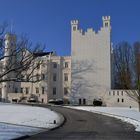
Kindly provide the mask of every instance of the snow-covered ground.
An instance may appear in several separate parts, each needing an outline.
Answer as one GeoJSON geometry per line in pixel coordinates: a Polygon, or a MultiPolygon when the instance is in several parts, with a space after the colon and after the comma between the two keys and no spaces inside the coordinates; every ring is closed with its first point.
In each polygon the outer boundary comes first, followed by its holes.
{"type": "Polygon", "coordinates": [[[123,121],[130,123],[134,125],[136,129],[134,130],[139,131],[140,131],[140,112],[138,112],[138,108],[131,108],[115,107],[99,107],[83,106],[70,106],[69,108],[77,109],[82,110],[84,110],[100,114],[106,115],[108,116],[117,118],[122,120],[123,121]]]}
{"type": "Polygon", "coordinates": [[[63,121],[63,116],[57,113],[46,108],[30,106],[19,105],[13,104],[6,104],[0,103],[0,140],[7,140],[18,137],[26,135],[29,135],[37,133],[41,131],[50,130],[48,129],[54,128],[60,125],[63,121]],[[54,120],[56,120],[56,124],[54,124],[54,120]]]}
{"type": "Polygon", "coordinates": [[[10,124],[0,123],[0,140],[9,140],[20,137],[27,135],[32,135],[43,131],[45,129],[42,129],[30,127],[15,125],[10,124]]]}

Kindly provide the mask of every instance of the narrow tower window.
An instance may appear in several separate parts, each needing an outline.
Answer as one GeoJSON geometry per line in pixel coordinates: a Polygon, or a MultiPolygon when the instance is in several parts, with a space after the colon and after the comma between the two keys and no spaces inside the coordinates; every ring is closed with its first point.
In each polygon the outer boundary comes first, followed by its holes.
{"type": "Polygon", "coordinates": [[[105,26],[106,27],[108,27],[108,23],[106,21],[105,26]]]}
{"type": "Polygon", "coordinates": [[[74,26],[73,29],[73,31],[76,31],[76,26],[74,26]]]}

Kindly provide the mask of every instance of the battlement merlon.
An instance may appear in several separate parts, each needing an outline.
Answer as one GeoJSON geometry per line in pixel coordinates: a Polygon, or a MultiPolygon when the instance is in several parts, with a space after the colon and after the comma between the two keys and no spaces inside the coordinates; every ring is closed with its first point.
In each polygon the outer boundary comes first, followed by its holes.
{"type": "Polygon", "coordinates": [[[71,20],[71,25],[78,25],[79,23],[79,21],[77,20],[71,20]]]}
{"type": "Polygon", "coordinates": [[[102,20],[105,21],[105,20],[110,21],[111,17],[109,16],[102,16],[102,20]]]}

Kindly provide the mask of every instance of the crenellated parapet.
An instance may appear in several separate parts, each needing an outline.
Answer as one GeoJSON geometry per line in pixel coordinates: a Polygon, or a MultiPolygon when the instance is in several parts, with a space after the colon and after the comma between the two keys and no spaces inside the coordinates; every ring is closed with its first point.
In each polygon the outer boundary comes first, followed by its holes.
{"type": "Polygon", "coordinates": [[[78,25],[79,23],[79,21],[77,20],[71,20],[71,25],[78,25]]]}
{"type": "Polygon", "coordinates": [[[102,20],[104,21],[105,20],[110,20],[112,18],[109,16],[102,16],[102,20]]]}
{"type": "Polygon", "coordinates": [[[110,21],[111,17],[109,16],[104,16],[102,17],[103,25],[98,31],[96,31],[92,28],[87,28],[86,32],[85,30],[84,32],[83,30],[79,28],[79,21],[77,20],[72,20],[71,23],[71,28],[72,32],[78,31],[76,32],[78,32],[82,35],[89,34],[93,34],[98,35],[101,31],[105,29],[109,29],[110,30],[111,29],[110,25],[110,21]]]}

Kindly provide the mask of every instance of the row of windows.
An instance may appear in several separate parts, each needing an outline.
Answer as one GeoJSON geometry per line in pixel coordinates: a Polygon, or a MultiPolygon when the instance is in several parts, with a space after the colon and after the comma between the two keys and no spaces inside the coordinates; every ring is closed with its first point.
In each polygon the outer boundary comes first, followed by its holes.
{"type": "MultiPolygon", "coordinates": [[[[82,99],[79,99],[79,105],[81,105],[82,103],[82,99]]],[[[84,106],[86,103],[86,99],[83,99],[83,104],[84,106]]]]}
{"type": "MultiPolygon", "coordinates": [[[[45,88],[43,86],[42,88],[41,91],[42,89],[42,94],[44,94],[45,90],[45,88]]],[[[38,95],[39,91],[39,88],[37,86],[36,88],[36,92],[38,95]]]]}
{"type": "MultiPolygon", "coordinates": [[[[29,87],[25,87],[25,93],[28,94],[29,92],[30,87],[29,89],[29,87]]],[[[23,93],[24,88],[22,88],[24,87],[20,88],[20,93],[23,93]]],[[[18,93],[18,88],[15,88],[15,93],[18,93]]]]}
{"type": "MultiPolygon", "coordinates": [[[[24,87],[26,88],[21,87],[20,89],[16,88],[15,89],[15,93],[20,93],[18,92],[23,93],[25,92],[25,94],[29,94],[29,92],[30,88],[28,87],[24,87]]],[[[69,88],[68,87],[64,87],[64,95],[68,95],[69,91],[69,88]]],[[[35,93],[38,94],[40,93],[40,91],[39,87],[35,87],[35,93]]],[[[53,95],[56,95],[57,91],[56,87],[53,87],[53,95]]],[[[41,89],[41,93],[44,94],[45,93],[45,89],[43,86],[41,89]]],[[[0,95],[2,93],[2,89],[0,87],[0,95]]]]}
{"type": "MultiPolygon", "coordinates": [[[[35,76],[37,81],[44,80],[48,77],[44,74],[38,75],[40,74],[36,74],[36,76],[35,76]]],[[[69,80],[68,76],[69,78],[68,73],[64,73],[64,81],[68,81],[69,80]]],[[[57,74],[55,73],[53,73],[53,81],[57,81],[57,74]]],[[[25,78],[28,82],[30,79],[26,74],[25,78]]]]}
{"type": "Polygon", "coordinates": [[[111,95],[116,96],[114,95],[121,96],[119,95],[123,96],[124,95],[123,91],[119,92],[121,91],[117,91],[117,95],[115,92],[114,90],[113,93],[109,92],[110,97],[111,95]]]}
{"type": "Polygon", "coordinates": [[[122,99],[120,99],[118,97],[117,101],[118,103],[121,102],[123,103],[124,101],[123,97],[122,99]]]}
{"type": "MultiPolygon", "coordinates": [[[[64,73],[64,81],[68,81],[69,80],[68,75],[68,73],[64,73]]],[[[55,72],[53,75],[53,81],[57,81],[57,74],[55,72]]]]}
{"type": "MultiPolygon", "coordinates": [[[[118,103],[121,102],[123,103],[124,101],[123,97],[122,99],[120,99],[118,97],[117,101],[118,103]]],[[[79,99],[79,104],[82,104],[82,99],[79,99]]],[[[86,104],[86,99],[83,99],[83,104],[86,104]]]]}
{"type": "MultiPolygon", "coordinates": [[[[21,87],[20,89],[16,88],[15,89],[15,93],[19,93],[17,92],[23,93],[25,89],[25,93],[28,94],[30,89],[29,87],[24,87],[26,88],[21,87]]],[[[64,87],[64,95],[66,95],[70,92],[68,90],[69,88],[68,87],[64,87]]],[[[37,94],[41,92],[40,91],[39,87],[37,87],[36,86],[35,91],[37,94]]],[[[54,87],[53,90],[53,95],[56,95],[56,87],[54,87]]],[[[41,90],[42,92],[43,95],[45,93],[45,89],[43,86],[41,90]]],[[[0,88],[0,95],[2,92],[2,88],[0,88]]]]}
{"type": "MultiPolygon", "coordinates": [[[[69,88],[68,87],[64,87],[64,95],[68,95],[69,91],[68,92],[69,88]]],[[[57,91],[57,88],[55,87],[53,87],[53,95],[56,95],[57,91]]]]}
{"type": "MultiPolygon", "coordinates": [[[[64,68],[69,68],[69,62],[64,62],[64,68]]],[[[53,68],[56,69],[58,64],[56,63],[58,62],[53,62],[53,68]]],[[[38,64],[36,68],[39,69],[40,69],[40,66],[42,65],[44,68],[45,66],[44,62],[43,64],[39,64],[38,64]]]]}
{"type": "MultiPolygon", "coordinates": [[[[45,74],[40,74],[42,75],[39,74],[37,74],[33,77],[36,78],[36,81],[45,80],[46,78],[45,74]]],[[[28,75],[25,75],[24,79],[28,81],[32,80],[31,79],[28,75]]]]}
{"type": "MultiPolygon", "coordinates": [[[[36,79],[37,81],[44,80],[46,79],[46,75],[44,74],[38,75],[40,74],[36,74],[36,79]]],[[[68,75],[68,73],[64,73],[64,81],[68,81],[69,80],[68,75]]],[[[53,81],[57,81],[57,74],[55,73],[53,73],[53,81]]],[[[25,78],[28,82],[30,80],[28,76],[25,76],[25,78]]]]}
{"type": "MultiPolygon", "coordinates": [[[[19,92],[22,93],[24,92],[24,88],[25,89],[25,93],[28,94],[29,94],[29,92],[30,88],[28,87],[22,88],[24,87],[20,88],[20,91],[19,92]]],[[[40,92],[38,87],[36,87],[35,90],[36,93],[38,94],[40,92]]],[[[43,86],[41,90],[42,92],[43,95],[45,92],[45,88],[43,86]]],[[[18,92],[18,88],[15,88],[15,93],[19,93],[18,92]]]]}
{"type": "MultiPolygon", "coordinates": [[[[44,63],[41,64],[37,64],[36,69],[40,69],[41,65],[44,67],[47,65],[44,63]]],[[[69,62],[64,62],[64,68],[69,68],[69,62]]],[[[53,68],[56,69],[58,65],[57,62],[53,62],[53,68]]]]}
{"type": "MultiPolygon", "coordinates": [[[[64,68],[69,68],[69,62],[65,62],[64,64],[64,68]]],[[[55,68],[57,68],[57,63],[55,62],[53,62],[53,68],[57,69],[55,68]]]]}

